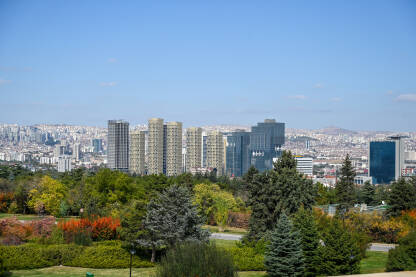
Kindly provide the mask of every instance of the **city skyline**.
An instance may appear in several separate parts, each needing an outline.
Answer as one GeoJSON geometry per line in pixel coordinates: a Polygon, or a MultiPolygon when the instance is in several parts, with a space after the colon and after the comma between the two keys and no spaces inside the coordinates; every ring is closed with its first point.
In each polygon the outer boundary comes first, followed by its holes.
{"type": "Polygon", "coordinates": [[[160,2],[156,3],[116,2],[70,2],[57,4],[52,1],[6,1],[0,2],[0,96],[0,117],[2,122],[32,125],[37,123],[82,125],[104,127],[107,118],[122,118],[135,125],[155,116],[185,122],[183,127],[225,124],[252,126],[258,118],[273,118],[288,123],[289,128],[316,129],[332,126],[353,130],[416,131],[413,120],[416,116],[416,20],[413,15],[416,10],[415,1],[366,1],[361,3],[320,1],[313,3],[308,1],[251,3],[246,1],[221,3],[160,2]]]}

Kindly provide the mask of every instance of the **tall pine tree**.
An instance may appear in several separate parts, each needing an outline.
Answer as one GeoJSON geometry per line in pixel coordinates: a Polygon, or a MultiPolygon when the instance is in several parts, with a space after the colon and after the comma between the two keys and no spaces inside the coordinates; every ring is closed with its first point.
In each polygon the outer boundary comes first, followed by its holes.
{"type": "Polygon", "coordinates": [[[273,170],[266,171],[258,174],[255,174],[247,180],[251,180],[248,186],[249,193],[248,202],[252,212],[250,217],[248,239],[251,240],[257,240],[273,230],[278,219],[283,211],[290,215],[296,212],[302,206],[310,210],[315,202],[317,191],[317,187],[311,180],[307,179],[296,170],[296,161],[290,152],[284,151],[281,159],[276,162],[273,170]]]}
{"type": "Polygon", "coordinates": [[[402,211],[409,210],[416,208],[416,179],[413,180],[413,184],[411,181],[407,181],[403,178],[402,178],[395,182],[391,185],[391,189],[388,196],[387,202],[389,206],[387,211],[388,215],[392,216],[396,216],[400,215],[402,211]]]}
{"type": "Polygon", "coordinates": [[[347,154],[340,171],[340,175],[339,179],[336,184],[335,191],[338,204],[337,210],[337,214],[343,218],[350,208],[353,207],[356,197],[354,179],[356,175],[354,168],[353,168],[349,154],[347,154]]]}
{"type": "Polygon", "coordinates": [[[303,276],[304,272],[303,259],[304,261],[302,250],[301,240],[299,232],[293,230],[293,226],[290,220],[285,213],[283,213],[278,221],[275,229],[271,234],[271,239],[270,243],[267,247],[265,258],[265,265],[268,275],[272,277],[283,276],[303,276]]]}
{"type": "Polygon", "coordinates": [[[294,216],[293,221],[294,229],[299,231],[301,239],[302,250],[304,259],[304,276],[316,276],[319,274],[320,262],[320,250],[321,246],[320,243],[320,239],[317,227],[313,216],[311,211],[307,211],[302,206],[294,216]]]}
{"type": "Polygon", "coordinates": [[[360,269],[360,262],[361,258],[360,249],[352,234],[350,233],[348,229],[344,228],[341,222],[337,219],[333,217],[327,229],[323,232],[322,236],[324,247],[321,248],[321,264],[320,273],[327,275],[342,275],[359,273],[360,269]]]}

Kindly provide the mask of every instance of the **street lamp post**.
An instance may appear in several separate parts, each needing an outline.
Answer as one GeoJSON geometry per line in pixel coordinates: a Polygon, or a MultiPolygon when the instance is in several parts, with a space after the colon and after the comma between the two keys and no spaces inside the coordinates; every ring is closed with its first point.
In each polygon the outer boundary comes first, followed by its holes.
{"type": "Polygon", "coordinates": [[[130,274],[129,276],[131,277],[132,276],[131,272],[132,274],[132,260],[133,256],[136,252],[135,247],[134,249],[134,245],[132,242],[130,252],[131,255],[130,258],[130,274]]]}

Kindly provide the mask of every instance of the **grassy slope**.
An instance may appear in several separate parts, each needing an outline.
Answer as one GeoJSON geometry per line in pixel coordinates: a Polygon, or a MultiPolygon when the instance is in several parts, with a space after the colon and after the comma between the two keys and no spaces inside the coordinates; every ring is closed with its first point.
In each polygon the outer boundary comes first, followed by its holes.
{"type": "Polygon", "coordinates": [[[362,274],[371,273],[375,273],[384,272],[387,261],[388,256],[388,252],[367,251],[367,257],[362,260],[361,263],[361,272],[362,274]]]}

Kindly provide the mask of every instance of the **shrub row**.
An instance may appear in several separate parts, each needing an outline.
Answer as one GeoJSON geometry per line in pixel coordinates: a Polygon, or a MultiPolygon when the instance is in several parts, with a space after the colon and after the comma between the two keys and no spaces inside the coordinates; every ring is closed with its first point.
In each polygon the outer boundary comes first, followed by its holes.
{"type": "MultiPolygon", "coordinates": [[[[130,259],[130,255],[125,249],[121,248],[121,242],[108,244],[104,243],[98,243],[88,247],[72,244],[46,245],[32,244],[30,243],[18,246],[0,246],[0,259],[3,259],[4,265],[8,270],[27,269],[39,268],[58,265],[62,265],[78,267],[99,268],[125,268],[129,266],[130,259]]],[[[153,267],[152,263],[137,256],[133,256],[133,267],[153,267]]]]}
{"type": "Polygon", "coordinates": [[[236,268],[240,271],[260,271],[265,270],[264,263],[264,255],[260,253],[254,248],[246,246],[242,246],[238,247],[233,247],[225,250],[230,253],[233,258],[234,264],[236,268]]]}

